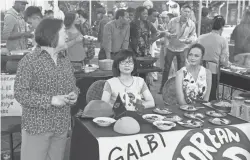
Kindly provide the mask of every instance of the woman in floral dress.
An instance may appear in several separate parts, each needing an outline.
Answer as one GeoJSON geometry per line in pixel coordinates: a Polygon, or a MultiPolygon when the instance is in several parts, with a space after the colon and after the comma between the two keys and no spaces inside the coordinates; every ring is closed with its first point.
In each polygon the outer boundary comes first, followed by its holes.
{"type": "Polygon", "coordinates": [[[201,67],[203,57],[205,52],[205,48],[200,44],[194,44],[189,50],[187,57],[188,64],[177,72],[176,79],[176,89],[177,99],[178,103],[182,105],[185,104],[189,104],[194,103],[197,101],[208,101],[211,89],[212,78],[211,77],[211,72],[207,69],[202,66],[201,67]]]}

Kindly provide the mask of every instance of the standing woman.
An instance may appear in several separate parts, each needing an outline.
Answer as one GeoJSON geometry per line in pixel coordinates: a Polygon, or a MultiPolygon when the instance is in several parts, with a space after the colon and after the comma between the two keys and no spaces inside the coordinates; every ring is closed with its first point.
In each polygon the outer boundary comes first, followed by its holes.
{"type": "MultiPolygon", "coordinates": [[[[87,13],[82,10],[78,10],[77,13],[77,15],[80,21],[80,24],[77,24],[76,26],[83,36],[87,35],[89,36],[93,36],[93,32],[90,24],[89,23],[88,19],[89,17],[87,13]]],[[[84,43],[85,41],[85,46],[87,47],[86,56],[85,61],[84,59],[85,64],[88,64],[91,59],[94,58],[95,52],[95,45],[93,41],[86,41],[85,39],[84,43]]]]}
{"type": "Polygon", "coordinates": [[[22,105],[22,135],[21,160],[45,160],[49,159],[54,160],[63,160],[67,137],[67,133],[71,123],[70,107],[76,103],[79,92],[79,89],[75,86],[76,81],[70,61],[63,51],[60,51],[61,47],[66,45],[67,34],[62,20],[49,18],[42,20],[35,30],[35,38],[37,46],[31,54],[27,54],[19,63],[14,86],[15,99],[22,105]]]}
{"type": "Polygon", "coordinates": [[[68,54],[69,58],[75,69],[81,69],[84,63],[84,59],[86,58],[86,55],[87,47],[84,47],[83,42],[83,41],[80,37],[82,36],[81,33],[76,26],[76,25],[81,23],[80,22],[78,15],[75,13],[66,13],[65,16],[64,22],[69,41],[75,41],[75,43],[71,45],[68,46],[68,54]]]}
{"type": "Polygon", "coordinates": [[[138,56],[146,56],[151,55],[150,50],[150,45],[156,40],[157,40],[156,36],[157,32],[156,28],[153,26],[151,22],[147,21],[148,13],[148,12],[147,8],[140,6],[136,8],[136,11],[134,19],[130,24],[130,47],[134,52],[138,56]]]}
{"type": "Polygon", "coordinates": [[[212,76],[211,71],[201,66],[204,54],[205,54],[205,48],[200,44],[195,44],[191,46],[191,47],[188,51],[187,57],[188,63],[189,64],[182,68],[176,73],[176,91],[177,99],[178,103],[182,105],[187,104],[195,103],[197,99],[197,101],[201,100],[208,101],[209,99],[211,88],[212,80],[212,76]]]}

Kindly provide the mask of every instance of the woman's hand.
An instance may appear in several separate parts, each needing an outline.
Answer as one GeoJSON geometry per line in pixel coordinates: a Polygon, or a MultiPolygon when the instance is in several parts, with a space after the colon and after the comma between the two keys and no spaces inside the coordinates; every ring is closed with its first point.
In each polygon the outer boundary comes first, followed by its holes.
{"type": "Polygon", "coordinates": [[[65,106],[68,100],[67,97],[67,95],[60,95],[56,96],[53,96],[51,102],[52,105],[57,107],[61,107],[65,106]]]}
{"type": "Polygon", "coordinates": [[[77,100],[78,97],[76,93],[74,92],[70,92],[67,96],[67,101],[68,99],[67,103],[71,105],[75,104],[77,100]]]}

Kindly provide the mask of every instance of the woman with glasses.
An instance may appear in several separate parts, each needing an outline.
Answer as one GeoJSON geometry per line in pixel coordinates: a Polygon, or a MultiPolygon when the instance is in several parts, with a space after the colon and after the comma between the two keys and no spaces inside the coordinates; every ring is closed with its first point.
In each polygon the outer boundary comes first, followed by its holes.
{"type": "Polygon", "coordinates": [[[105,84],[102,97],[102,100],[109,103],[113,106],[114,102],[119,94],[122,100],[126,105],[127,110],[135,111],[134,103],[138,100],[142,101],[142,105],[146,108],[154,107],[155,103],[153,97],[148,88],[144,80],[144,79],[141,78],[133,75],[136,71],[137,67],[136,60],[134,56],[133,52],[132,52],[128,50],[120,50],[116,56],[115,57],[113,65],[113,72],[114,78],[109,79],[105,84]]]}

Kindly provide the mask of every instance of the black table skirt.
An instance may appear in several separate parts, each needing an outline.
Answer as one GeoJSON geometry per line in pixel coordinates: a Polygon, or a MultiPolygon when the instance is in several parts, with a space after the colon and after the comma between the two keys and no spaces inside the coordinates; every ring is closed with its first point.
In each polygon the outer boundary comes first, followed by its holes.
{"type": "Polygon", "coordinates": [[[238,88],[239,89],[247,91],[250,91],[250,77],[244,76],[245,75],[240,75],[233,73],[225,71],[222,70],[221,73],[220,79],[220,83],[230,86],[236,89],[238,88]]]}
{"type": "MultiPolygon", "coordinates": [[[[91,119],[82,119],[76,118],[76,122],[74,128],[73,127],[73,132],[71,140],[70,159],[71,160],[99,160],[99,145],[97,139],[99,137],[109,137],[124,136],[120,134],[113,131],[113,126],[102,128],[104,127],[100,127],[93,123],[91,119]]],[[[127,115],[133,117],[137,119],[141,126],[140,134],[146,134],[162,132],[155,127],[144,120],[139,115],[135,114],[131,114],[127,115]]],[[[224,117],[231,120],[231,125],[246,123],[248,123],[245,121],[237,118],[230,115],[226,115],[228,116],[224,117]]],[[[171,106],[168,108],[172,109],[173,113],[174,113],[184,118],[183,115],[185,111],[180,110],[178,106],[171,106]]],[[[200,128],[210,128],[219,127],[208,122],[209,116],[206,116],[204,126],[200,128]]],[[[178,123],[177,125],[171,132],[174,134],[175,131],[182,130],[186,130],[190,128],[181,127],[178,123]]],[[[204,114],[206,111],[210,110],[214,110],[211,108],[207,107],[207,108],[197,111],[204,114]]],[[[148,109],[143,112],[145,113],[152,113],[152,109],[148,109]]],[[[203,106],[198,104],[197,106],[203,106]]],[[[120,143],[118,142],[113,142],[116,143],[120,143]]]]}

